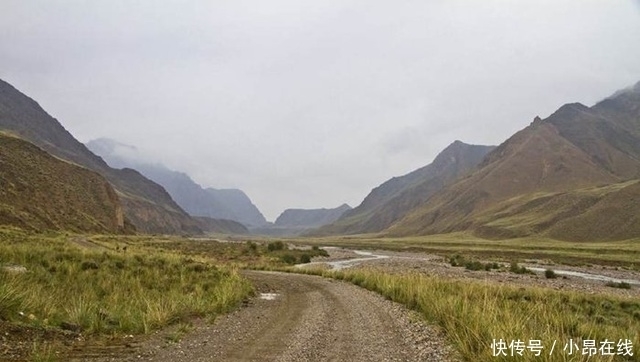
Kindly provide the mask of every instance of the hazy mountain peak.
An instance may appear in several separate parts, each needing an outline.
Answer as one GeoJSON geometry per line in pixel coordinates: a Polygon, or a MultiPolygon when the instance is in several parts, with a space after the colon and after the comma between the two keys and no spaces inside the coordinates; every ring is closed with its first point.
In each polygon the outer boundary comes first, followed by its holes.
{"type": "Polygon", "coordinates": [[[345,203],[336,208],[329,209],[325,208],[317,209],[287,209],[275,220],[275,225],[280,227],[309,228],[319,227],[323,225],[329,224],[339,219],[342,214],[352,208],[349,205],[345,203]]]}
{"type": "Polygon", "coordinates": [[[515,134],[488,155],[476,171],[441,190],[429,201],[393,225],[389,230],[391,234],[406,235],[438,233],[466,230],[472,230],[485,237],[515,237],[548,231],[555,237],[569,240],[611,237],[595,230],[608,230],[608,227],[593,221],[599,218],[609,219],[614,231],[622,236],[637,235],[637,229],[632,229],[629,215],[637,214],[637,202],[628,195],[636,195],[639,190],[637,186],[624,188],[624,196],[618,194],[619,186],[605,187],[601,186],[640,178],[640,93],[635,89],[622,91],[590,108],[578,103],[565,104],[546,119],[523,129],[515,134]],[[601,192],[587,193],[581,190],[598,186],[601,192]],[[598,202],[610,197],[612,202],[598,202]],[[614,201],[622,206],[614,209],[614,201]]]}
{"type": "Polygon", "coordinates": [[[176,202],[188,213],[193,216],[231,220],[239,222],[249,226],[259,226],[266,223],[266,219],[243,191],[235,189],[220,190],[213,188],[205,189],[194,181],[189,175],[183,172],[171,170],[162,164],[153,161],[150,157],[145,155],[134,146],[128,145],[109,138],[101,138],[87,143],[87,147],[103,157],[112,167],[123,168],[133,168],[163,186],[176,202]]]}
{"type": "Polygon", "coordinates": [[[469,145],[457,139],[437,155],[432,163],[402,176],[392,178],[372,190],[358,207],[345,212],[339,220],[318,230],[318,234],[329,234],[342,233],[351,234],[381,231],[400,219],[412,210],[426,202],[429,198],[446,184],[472,171],[495,146],[469,145]]]}

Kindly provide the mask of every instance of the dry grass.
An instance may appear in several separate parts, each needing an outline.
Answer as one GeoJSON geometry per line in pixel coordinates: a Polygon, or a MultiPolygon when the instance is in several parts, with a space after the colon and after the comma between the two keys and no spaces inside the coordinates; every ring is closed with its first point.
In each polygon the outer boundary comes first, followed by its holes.
{"type": "Polygon", "coordinates": [[[415,273],[396,275],[383,274],[378,271],[365,270],[335,272],[315,270],[294,271],[316,274],[347,281],[376,292],[418,311],[429,321],[441,326],[462,357],[468,361],[604,361],[619,360],[640,361],[640,357],[635,351],[633,356],[615,359],[601,354],[588,358],[580,352],[569,355],[562,348],[571,341],[581,344],[583,340],[610,341],[631,340],[636,350],[640,343],[640,302],[636,300],[610,296],[564,292],[540,288],[504,286],[474,281],[458,281],[446,280],[415,273]],[[540,340],[544,348],[539,357],[527,350],[522,356],[512,357],[509,349],[506,356],[495,356],[491,346],[494,339],[507,341],[520,340],[528,344],[530,340],[540,340]],[[555,340],[554,353],[550,353],[555,340]]]}
{"type": "Polygon", "coordinates": [[[3,268],[0,272],[0,317],[6,320],[38,326],[77,328],[89,334],[146,333],[173,323],[186,321],[192,316],[208,316],[227,312],[252,292],[252,287],[232,268],[218,266],[191,258],[170,253],[139,252],[131,250],[117,252],[101,248],[93,249],[80,249],[62,238],[31,236],[5,232],[0,234],[0,264],[22,266],[28,270],[23,273],[10,272],[3,268]]]}

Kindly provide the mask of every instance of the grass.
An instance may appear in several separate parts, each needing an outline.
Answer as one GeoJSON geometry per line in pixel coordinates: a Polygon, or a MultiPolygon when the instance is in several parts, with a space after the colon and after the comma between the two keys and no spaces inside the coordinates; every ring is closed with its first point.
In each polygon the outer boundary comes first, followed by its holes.
{"type": "MultiPolygon", "coordinates": [[[[31,235],[11,230],[0,230],[0,265],[19,265],[27,268],[27,273],[0,272],[0,319],[37,326],[59,327],[64,323],[77,325],[89,334],[146,333],[173,324],[173,332],[166,337],[168,342],[178,342],[191,328],[190,317],[205,316],[212,320],[219,314],[229,310],[251,293],[251,286],[236,273],[238,267],[286,269],[288,264],[304,261],[325,252],[316,246],[327,242],[306,240],[315,247],[290,249],[287,244],[272,240],[255,240],[245,243],[221,243],[212,241],[144,236],[98,236],[90,238],[96,249],[82,249],[69,243],[64,235],[31,235]]],[[[584,361],[587,357],[562,355],[562,345],[551,355],[547,354],[554,340],[559,344],[588,339],[600,341],[630,339],[636,347],[640,345],[640,301],[605,295],[593,295],[531,287],[516,287],[483,282],[442,279],[416,273],[388,274],[366,269],[335,272],[294,268],[296,272],[306,272],[344,280],[374,291],[416,310],[427,320],[441,326],[456,349],[466,361],[500,361],[514,358],[492,356],[491,341],[496,340],[540,340],[547,351],[538,358],[526,353],[519,361],[584,361]]],[[[544,240],[518,246],[507,242],[472,240],[467,254],[459,241],[449,237],[444,240],[404,238],[399,245],[386,244],[377,239],[358,238],[345,240],[363,246],[429,251],[431,247],[446,250],[452,264],[474,270],[498,267],[515,272],[527,271],[515,262],[504,268],[501,264],[478,262],[476,257],[505,245],[517,251],[516,255],[527,255],[533,245],[540,252],[561,258],[578,255],[582,258],[592,253],[593,245],[577,244],[578,252],[564,251],[564,243],[544,240]]],[[[615,262],[626,263],[620,255],[627,251],[634,252],[640,248],[629,243],[613,243],[606,257],[615,256],[615,262]]],[[[34,360],[48,360],[53,357],[50,348],[43,346],[34,347],[34,360]]],[[[600,355],[588,361],[608,361],[600,355]]],[[[637,355],[628,360],[640,361],[637,355]]]]}
{"type": "Polygon", "coordinates": [[[224,313],[233,308],[253,291],[251,285],[241,277],[234,268],[217,266],[202,260],[170,253],[154,253],[129,250],[125,253],[106,249],[86,250],[73,246],[63,238],[9,235],[5,232],[0,234],[3,240],[0,244],[0,264],[19,265],[26,268],[28,272],[18,273],[0,269],[0,319],[38,326],[77,328],[89,334],[147,333],[171,324],[188,321],[190,317],[224,313]]]}
{"type": "MultiPolygon", "coordinates": [[[[441,326],[462,357],[469,361],[500,361],[515,360],[510,356],[494,356],[491,344],[493,340],[540,340],[546,352],[537,357],[529,352],[516,359],[519,361],[610,361],[609,357],[595,356],[590,358],[580,355],[567,356],[561,348],[571,340],[579,341],[592,339],[596,341],[630,339],[635,347],[640,346],[640,301],[613,296],[593,295],[531,287],[524,288],[471,281],[446,280],[415,273],[396,275],[383,274],[376,270],[364,270],[336,272],[312,270],[307,272],[344,280],[381,294],[389,299],[403,304],[419,312],[429,321],[441,326]],[[554,341],[561,346],[549,355],[554,341]]],[[[627,360],[640,361],[638,353],[627,360]]]]}
{"type": "Polygon", "coordinates": [[[60,360],[58,355],[55,352],[54,348],[50,345],[46,343],[42,343],[34,342],[32,348],[30,359],[31,362],[56,362],[60,360]]]}

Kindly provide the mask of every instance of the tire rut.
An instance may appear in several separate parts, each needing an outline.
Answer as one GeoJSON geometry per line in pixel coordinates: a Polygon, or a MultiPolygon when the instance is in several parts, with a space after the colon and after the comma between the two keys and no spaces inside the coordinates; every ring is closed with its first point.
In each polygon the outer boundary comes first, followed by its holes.
{"type": "Polygon", "coordinates": [[[179,361],[197,362],[214,361],[274,361],[278,362],[313,361],[450,361],[452,355],[442,335],[437,329],[420,322],[403,307],[389,301],[374,293],[344,282],[305,275],[248,271],[243,274],[254,283],[258,292],[279,294],[275,300],[252,299],[246,306],[236,311],[218,318],[213,324],[197,323],[192,331],[178,343],[168,344],[161,332],[130,355],[96,359],[90,361],[156,361],[160,362],[179,361]]]}

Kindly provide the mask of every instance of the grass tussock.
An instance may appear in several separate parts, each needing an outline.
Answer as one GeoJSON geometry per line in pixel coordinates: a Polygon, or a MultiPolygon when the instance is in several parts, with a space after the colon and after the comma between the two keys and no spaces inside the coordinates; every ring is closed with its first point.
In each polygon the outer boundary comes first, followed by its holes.
{"type": "Polygon", "coordinates": [[[631,289],[631,285],[629,283],[622,281],[620,282],[607,282],[606,285],[610,287],[622,289],[631,289]]]}
{"type": "Polygon", "coordinates": [[[363,270],[338,272],[315,270],[300,271],[344,280],[376,292],[394,301],[405,305],[422,313],[427,320],[441,326],[463,358],[469,361],[612,361],[610,357],[599,355],[587,358],[580,353],[570,356],[562,349],[567,342],[586,340],[607,341],[632,340],[635,355],[618,360],[640,361],[640,357],[636,350],[640,344],[640,301],[611,296],[593,295],[531,287],[526,288],[469,281],[460,281],[437,278],[415,273],[396,275],[383,274],[376,270],[363,270]],[[494,356],[491,344],[494,339],[527,341],[540,340],[544,348],[540,356],[525,352],[523,356],[494,356]],[[555,340],[557,344],[551,356],[550,351],[555,340]]]}
{"type": "Polygon", "coordinates": [[[225,312],[231,309],[252,292],[252,286],[233,269],[222,268],[187,257],[168,253],[156,253],[118,252],[100,249],[94,250],[82,250],[61,239],[34,237],[24,237],[12,238],[0,232],[0,237],[4,237],[0,246],[0,265],[18,265],[26,268],[26,272],[12,272],[6,268],[0,268],[0,318],[14,322],[81,330],[89,334],[108,333],[145,333],[167,325],[186,321],[193,316],[209,316],[225,312]]]}

